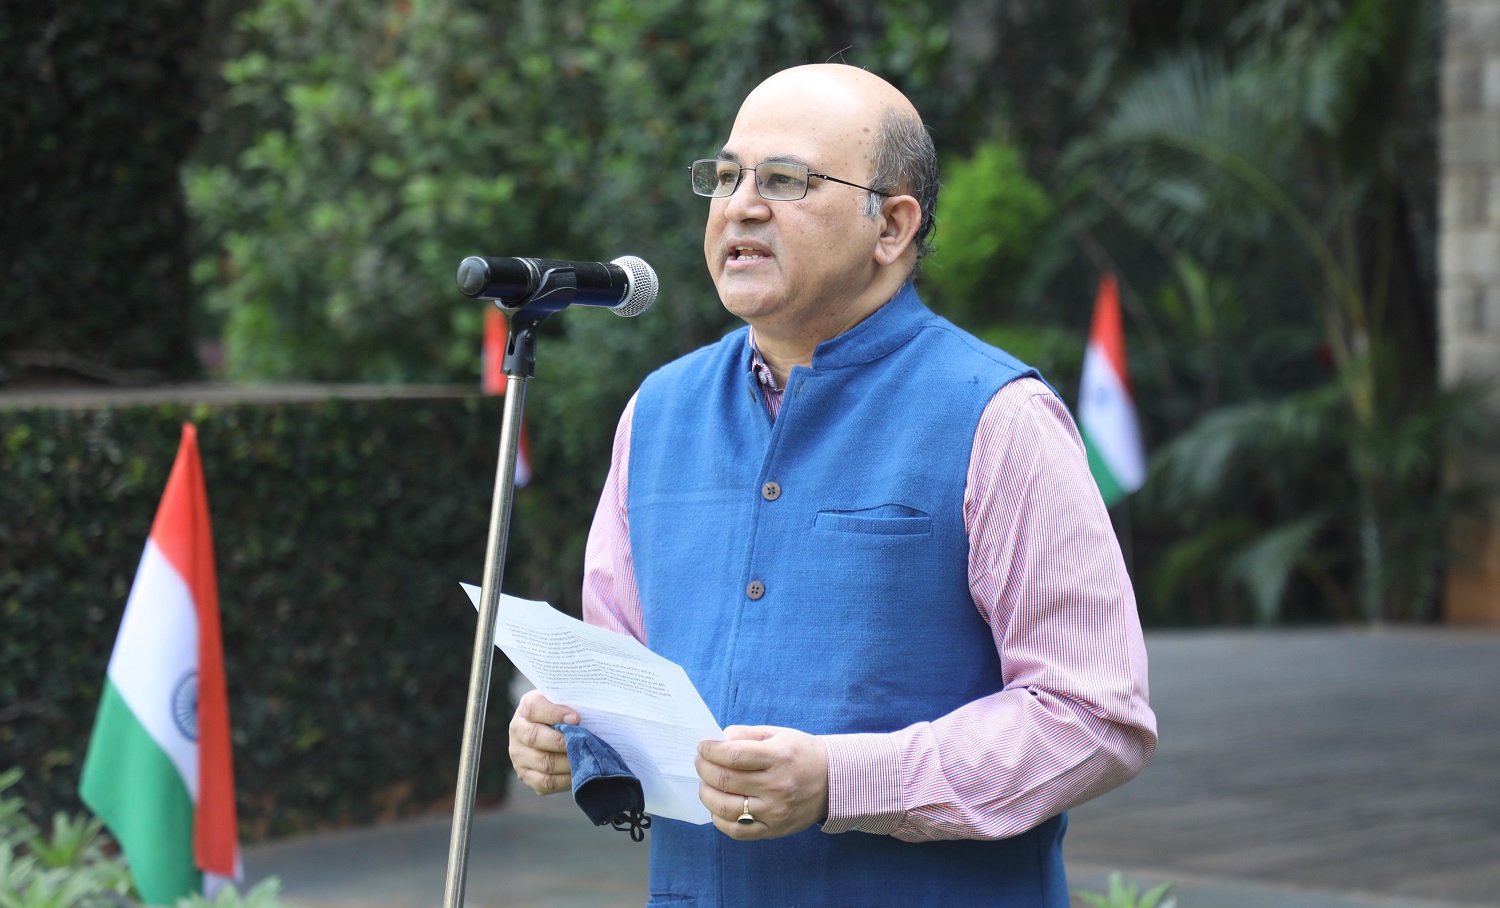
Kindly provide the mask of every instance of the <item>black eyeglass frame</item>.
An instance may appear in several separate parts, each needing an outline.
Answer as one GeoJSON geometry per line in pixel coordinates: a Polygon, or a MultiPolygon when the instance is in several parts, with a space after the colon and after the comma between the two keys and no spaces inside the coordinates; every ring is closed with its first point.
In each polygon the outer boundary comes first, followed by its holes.
{"type": "Polygon", "coordinates": [[[728,198],[734,194],[743,180],[743,173],[748,170],[756,174],[755,185],[757,193],[766,201],[797,201],[806,197],[809,184],[807,180],[803,180],[803,194],[794,198],[772,198],[765,195],[757,168],[770,164],[799,168],[804,171],[806,177],[814,177],[859,189],[885,197],[891,197],[892,193],[885,192],[833,177],[827,174],[812,171],[804,165],[793,162],[779,161],[765,161],[755,167],[745,167],[736,162],[723,159],[698,159],[689,165],[690,181],[694,194],[707,198],[728,198]],[[724,194],[707,194],[700,192],[691,179],[692,173],[699,163],[726,164],[737,167],[739,172],[735,184],[724,194]]]}

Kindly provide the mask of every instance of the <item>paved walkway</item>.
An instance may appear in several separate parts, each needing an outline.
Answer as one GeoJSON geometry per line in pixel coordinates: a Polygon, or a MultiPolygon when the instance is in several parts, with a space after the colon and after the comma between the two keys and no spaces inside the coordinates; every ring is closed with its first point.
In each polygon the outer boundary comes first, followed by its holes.
{"type": "MultiPolygon", "coordinates": [[[[1374,631],[1160,632],[1148,634],[1153,704],[1160,720],[1163,745],[1140,779],[1072,812],[1067,843],[1070,879],[1075,888],[1102,889],[1111,869],[1145,885],[1175,879],[1181,908],[1467,908],[1500,905],[1500,632],[1394,628],[1374,631]]],[[[613,830],[593,828],[566,797],[540,798],[517,786],[507,807],[478,815],[473,828],[466,905],[483,908],[639,906],[645,899],[646,847],[613,830]]],[[[362,905],[407,908],[442,904],[450,826],[446,817],[251,847],[244,857],[250,880],[279,876],[285,900],[314,908],[362,905]]]]}

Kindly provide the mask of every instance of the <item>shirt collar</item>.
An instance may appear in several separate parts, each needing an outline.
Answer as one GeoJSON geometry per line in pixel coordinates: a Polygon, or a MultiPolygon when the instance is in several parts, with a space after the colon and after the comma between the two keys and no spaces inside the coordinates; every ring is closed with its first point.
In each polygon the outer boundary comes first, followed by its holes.
{"type": "Polygon", "coordinates": [[[754,329],[752,325],[747,332],[747,342],[751,355],[751,371],[765,388],[772,392],[780,392],[781,388],[777,384],[774,374],[759,352],[756,345],[754,329]]]}

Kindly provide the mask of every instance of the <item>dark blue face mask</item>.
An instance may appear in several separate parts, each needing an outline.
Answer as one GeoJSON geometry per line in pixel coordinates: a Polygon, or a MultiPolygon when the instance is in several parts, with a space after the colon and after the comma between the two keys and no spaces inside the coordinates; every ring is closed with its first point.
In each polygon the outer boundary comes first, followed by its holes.
{"type": "Polygon", "coordinates": [[[553,727],[564,734],[572,776],[572,788],[575,802],[596,826],[608,824],[621,831],[628,831],[633,841],[640,842],[651,825],[651,818],[645,814],[644,796],[640,782],[614,748],[605,741],[581,726],[558,724],[553,727]]]}

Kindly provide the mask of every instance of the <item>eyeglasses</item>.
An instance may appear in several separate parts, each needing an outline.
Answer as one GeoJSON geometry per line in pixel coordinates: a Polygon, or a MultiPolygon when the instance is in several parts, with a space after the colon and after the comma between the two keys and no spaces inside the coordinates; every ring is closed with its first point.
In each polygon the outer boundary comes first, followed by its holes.
{"type": "Polygon", "coordinates": [[[821,173],[811,172],[806,166],[785,162],[764,162],[756,167],[743,167],[736,162],[717,159],[700,159],[690,165],[692,189],[696,195],[712,198],[727,198],[736,191],[745,170],[755,173],[756,189],[763,199],[777,201],[790,201],[799,200],[806,197],[810,176],[864,190],[882,196],[890,194],[821,173]]]}

